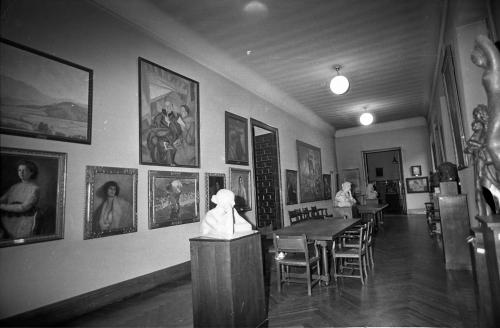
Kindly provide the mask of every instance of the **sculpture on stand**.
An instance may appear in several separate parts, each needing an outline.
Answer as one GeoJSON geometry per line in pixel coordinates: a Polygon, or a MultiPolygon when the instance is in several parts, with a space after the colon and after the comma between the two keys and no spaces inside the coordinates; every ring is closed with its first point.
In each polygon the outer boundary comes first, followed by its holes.
{"type": "Polygon", "coordinates": [[[342,184],[342,190],[341,190],[336,194],[335,199],[335,206],[342,207],[349,207],[353,206],[356,202],[356,201],[353,197],[351,191],[351,183],[347,181],[342,184]]]}
{"type": "Polygon", "coordinates": [[[474,64],[484,69],[482,77],[482,84],[486,92],[488,104],[487,106],[480,104],[474,109],[472,127],[473,133],[467,143],[466,152],[472,155],[474,162],[475,192],[477,210],[480,216],[493,214],[499,210],[500,196],[500,52],[492,41],[483,35],[479,35],[476,39],[474,49],[471,55],[471,59],[474,64]],[[484,193],[485,188],[488,192],[484,193]]]}
{"type": "Polygon", "coordinates": [[[366,194],[367,199],[377,199],[378,195],[378,193],[375,189],[373,184],[372,183],[368,183],[367,185],[367,189],[366,194]]]}
{"type": "Polygon", "coordinates": [[[204,218],[202,219],[200,227],[202,235],[215,238],[224,238],[226,239],[234,237],[236,233],[252,232],[252,226],[242,217],[238,213],[234,208],[235,202],[235,197],[232,191],[225,189],[220,189],[216,194],[212,196],[211,201],[216,204],[216,207],[207,212],[204,218]]]}

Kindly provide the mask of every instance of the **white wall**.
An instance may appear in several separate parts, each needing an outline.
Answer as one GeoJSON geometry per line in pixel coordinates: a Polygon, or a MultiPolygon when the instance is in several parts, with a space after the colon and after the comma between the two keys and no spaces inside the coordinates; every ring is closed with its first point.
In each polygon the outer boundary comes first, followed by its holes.
{"type": "MultiPolygon", "coordinates": [[[[323,173],[335,170],[335,149],[333,133],[321,132],[200,65],[86,1],[3,1],[1,27],[3,37],[93,69],[94,74],[92,144],[88,145],[2,135],[0,146],[63,152],[68,153],[64,239],[0,249],[0,318],[8,317],[106,286],[175,265],[190,260],[188,239],[199,234],[199,223],[148,230],[148,170],[184,171],[200,173],[200,202],[201,216],[205,213],[204,172],[219,172],[228,175],[229,167],[224,160],[224,111],[230,111],[247,118],[252,117],[279,129],[282,184],[285,184],[284,169],[297,169],[296,139],[321,148],[323,173]],[[138,132],[138,76],[137,61],[139,56],[200,82],[200,111],[201,167],[197,169],[174,168],[139,165],[138,132]],[[87,165],[138,168],[138,232],[89,240],[83,240],[85,197],[85,169],[87,165]]],[[[247,213],[250,220],[255,222],[255,209],[247,213]]],[[[315,203],[321,207],[331,204],[327,201],[315,203]]]]}
{"type": "MultiPolygon", "coordinates": [[[[343,169],[359,168],[362,181],[366,183],[362,152],[364,151],[379,150],[400,147],[402,154],[403,176],[405,179],[411,176],[410,167],[416,165],[421,165],[422,171],[422,176],[428,176],[430,169],[429,146],[428,131],[424,120],[422,118],[416,122],[415,120],[394,122],[390,125],[378,125],[383,127],[381,128],[374,127],[371,133],[364,133],[361,127],[353,133],[342,130],[338,130],[336,134],[336,144],[338,168],[339,172],[343,169]],[[417,122],[417,127],[414,123],[417,122]]],[[[424,203],[429,201],[429,194],[425,193],[406,194],[407,208],[409,212],[423,212],[425,208],[424,203]]]]}

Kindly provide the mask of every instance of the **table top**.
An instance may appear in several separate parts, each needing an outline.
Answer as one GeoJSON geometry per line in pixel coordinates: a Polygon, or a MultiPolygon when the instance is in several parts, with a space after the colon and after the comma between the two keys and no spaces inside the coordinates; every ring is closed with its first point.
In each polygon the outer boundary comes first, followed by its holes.
{"type": "Polygon", "coordinates": [[[356,206],[359,212],[361,213],[365,212],[364,213],[368,212],[369,213],[381,211],[390,205],[386,203],[387,204],[368,205],[358,205],[356,206]]]}
{"type": "MultiPolygon", "coordinates": [[[[336,218],[332,219],[325,219],[309,220],[302,222],[273,231],[275,233],[285,235],[293,235],[306,234],[307,238],[311,240],[332,240],[347,229],[361,221],[361,219],[351,219],[336,218]]],[[[268,238],[272,238],[272,234],[268,234],[268,238]]]]}

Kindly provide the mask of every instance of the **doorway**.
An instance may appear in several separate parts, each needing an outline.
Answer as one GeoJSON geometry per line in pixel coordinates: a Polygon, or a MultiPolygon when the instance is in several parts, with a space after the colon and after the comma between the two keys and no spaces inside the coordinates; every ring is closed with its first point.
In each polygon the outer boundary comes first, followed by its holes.
{"type": "Polygon", "coordinates": [[[277,129],[252,118],[250,120],[252,135],[253,159],[253,174],[255,182],[256,204],[256,226],[261,233],[266,233],[283,227],[283,221],[281,197],[281,193],[279,149],[279,138],[277,129]]]}
{"type": "Polygon", "coordinates": [[[374,185],[378,194],[379,202],[389,204],[386,210],[387,213],[400,214],[407,214],[406,198],[403,177],[401,149],[399,148],[367,151],[363,151],[363,155],[366,181],[374,185]]]}

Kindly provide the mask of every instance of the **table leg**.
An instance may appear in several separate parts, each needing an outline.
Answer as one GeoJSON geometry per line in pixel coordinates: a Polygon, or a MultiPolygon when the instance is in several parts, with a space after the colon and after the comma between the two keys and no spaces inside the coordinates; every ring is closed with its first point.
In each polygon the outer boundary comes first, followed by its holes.
{"type": "Polygon", "coordinates": [[[321,281],[325,282],[325,285],[329,285],[330,279],[329,268],[328,253],[327,249],[328,243],[327,241],[317,241],[317,243],[321,248],[322,258],[323,262],[322,267],[323,265],[323,271],[320,277],[321,281]]]}

